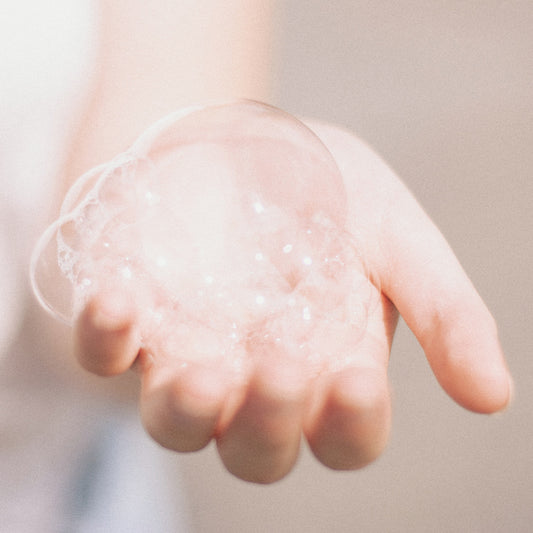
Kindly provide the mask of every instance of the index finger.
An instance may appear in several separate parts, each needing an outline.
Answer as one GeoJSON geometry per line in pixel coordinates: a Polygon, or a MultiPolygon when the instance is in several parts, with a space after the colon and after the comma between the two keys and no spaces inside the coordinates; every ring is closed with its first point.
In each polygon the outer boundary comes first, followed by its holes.
{"type": "Polygon", "coordinates": [[[498,338],[495,322],[444,238],[411,194],[386,164],[363,143],[347,132],[322,125],[314,125],[315,129],[333,154],[345,179],[352,214],[359,215],[355,222],[355,216],[347,223],[358,224],[353,229],[361,236],[368,262],[382,289],[395,305],[423,348],[434,373],[443,388],[453,399],[466,408],[477,412],[488,413],[500,410],[508,404],[512,385],[498,338]]]}

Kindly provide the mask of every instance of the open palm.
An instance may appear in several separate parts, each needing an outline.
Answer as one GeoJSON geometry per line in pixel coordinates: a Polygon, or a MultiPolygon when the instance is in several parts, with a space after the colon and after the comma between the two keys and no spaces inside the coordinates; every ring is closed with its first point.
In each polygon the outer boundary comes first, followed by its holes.
{"type": "Polygon", "coordinates": [[[449,395],[465,408],[484,414],[503,409],[509,401],[511,382],[499,344],[494,321],[442,236],[398,178],[367,146],[351,134],[336,127],[310,121],[309,125],[328,147],[342,172],[349,199],[348,230],[356,235],[371,278],[376,304],[372,306],[364,336],[354,347],[353,363],[338,371],[325,373],[314,379],[304,379],[300,362],[276,356],[260,360],[245,383],[234,383],[223,369],[194,364],[172,365],[141,349],[137,315],[127,295],[116,291],[108,291],[95,295],[78,318],[75,331],[79,360],[84,367],[100,376],[121,373],[132,367],[140,374],[142,382],[140,404],[143,421],[149,433],[163,446],[178,451],[196,451],[215,439],[223,462],[230,472],[245,480],[264,483],[276,481],[290,471],[299,453],[302,434],[306,437],[316,457],[327,466],[337,469],[355,469],[376,459],[386,445],[390,426],[391,410],[387,371],[390,350],[399,312],[418,339],[439,382],[449,395]]]}

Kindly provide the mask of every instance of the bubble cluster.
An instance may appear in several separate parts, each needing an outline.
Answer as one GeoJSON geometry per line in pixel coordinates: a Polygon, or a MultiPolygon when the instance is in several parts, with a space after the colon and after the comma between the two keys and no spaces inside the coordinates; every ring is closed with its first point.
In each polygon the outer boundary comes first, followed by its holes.
{"type": "Polygon", "coordinates": [[[314,370],[345,364],[364,331],[370,295],[370,286],[354,237],[346,231],[347,201],[342,178],[333,158],[319,139],[300,121],[272,107],[248,100],[224,104],[189,108],[163,119],[143,134],[127,152],[81,177],[66,195],[59,219],[43,234],[32,259],[32,282],[39,301],[57,317],[71,324],[91,294],[122,286],[129,293],[138,311],[143,343],[146,350],[183,360],[225,360],[238,369],[250,358],[272,356],[303,357],[314,370]]]}

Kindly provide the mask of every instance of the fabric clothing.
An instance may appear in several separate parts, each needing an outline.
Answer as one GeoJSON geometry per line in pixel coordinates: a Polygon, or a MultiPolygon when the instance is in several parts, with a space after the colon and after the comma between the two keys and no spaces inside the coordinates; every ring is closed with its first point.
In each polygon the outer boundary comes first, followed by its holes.
{"type": "Polygon", "coordinates": [[[55,177],[62,162],[72,116],[76,113],[84,97],[95,54],[97,14],[93,3],[87,0],[55,0],[49,3],[38,0],[20,0],[16,2],[3,2],[0,7],[0,207],[0,290],[3,300],[0,329],[0,533],[113,532],[172,532],[189,530],[185,520],[175,521],[177,514],[184,516],[183,498],[167,475],[169,456],[144,434],[133,406],[116,405],[73,387],[47,364],[47,351],[62,349],[43,328],[47,324],[30,293],[28,271],[31,249],[50,214],[56,184],[55,177]]]}

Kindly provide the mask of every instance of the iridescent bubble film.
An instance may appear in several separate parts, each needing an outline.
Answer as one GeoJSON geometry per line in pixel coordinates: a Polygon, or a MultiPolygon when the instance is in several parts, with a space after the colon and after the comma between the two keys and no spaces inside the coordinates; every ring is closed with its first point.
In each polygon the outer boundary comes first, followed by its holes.
{"type": "Polygon", "coordinates": [[[342,177],[332,157],[320,140],[300,121],[272,107],[248,100],[224,104],[189,108],[161,120],[141,136],[127,152],[85,174],[75,183],[64,200],[59,219],[43,234],[32,260],[32,282],[39,301],[57,317],[71,324],[92,294],[112,288],[127,291],[138,313],[144,349],[177,360],[210,362],[223,359],[238,369],[250,358],[277,355],[304,358],[315,371],[347,364],[365,329],[371,289],[355,239],[345,230],[348,207],[342,177]]]}

